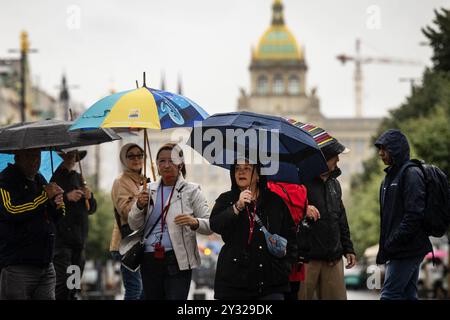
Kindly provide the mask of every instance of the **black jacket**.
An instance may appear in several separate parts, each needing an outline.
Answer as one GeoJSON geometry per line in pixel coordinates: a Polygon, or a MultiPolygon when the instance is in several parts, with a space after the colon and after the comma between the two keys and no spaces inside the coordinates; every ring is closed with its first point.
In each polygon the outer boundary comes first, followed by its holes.
{"type": "Polygon", "coordinates": [[[54,224],[64,213],[64,209],[57,210],[53,201],[49,200],[42,186],[47,183],[42,175],[37,174],[34,181],[28,180],[15,165],[7,165],[9,166],[0,173],[0,266],[3,267],[10,265],[21,264],[28,264],[44,266],[49,264],[53,259],[55,232],[54,224]]]}
{"type": "Polygon", "coordinates": [[[271,233],[279,234],[288,240],[287,255],[281,259],[269,254],[263,233],[259,228],[255,227],[252,239],[249,246],[247,244],[250,224],[246,210],[241,211],[238,216],[234,212],[232,206],[239,198],[240,190],[234,190],[221,194],[217,200],[211,214],[210,223],[211,230],[221,235],[224,243],[218,259],[215,282],[215,299],[225,299],[254,298],[273,293],[281,293],[289,291],[289,275],[292,263],[296,261],[297,252],[295,237],[295,225],[287,207],[281,198],[267,189],[262,189],[257,206],[257,214],[271,233]]]}
{"type": "Polygon", "coordinates": [[[90,209],[87,210],[84,196],[78,202],[72,202],[67,199],[66,194],[76,189],[81,189],[83,186],[83,182],[79,173],[73,170],[69,171],[61,165],[60,165],[53,175],[51,181],[57,183],[64,191],[64,199],[66,210],[66,215],[57,223],[56,244],[57,247],[64,247],[76,249],[84,248],[88,233],[88,215],[92,214],[96,211],[97,203],[93,196],[93,194],[89,201],[90,209]]]}
{"type": "Polygon", "coordinates": [[[393,160],[393,164],[385,169],[386,176],[381,185],[380,190],[380,219],[381,223],[379,245],[379,251],[377,257],[377,264],[382,264],[391,259],[395,259],[410,258],[424,255],[432,250],[431,243],[423,227],[426,188],[423,174],[419,167],[410,167],[406,169],[401,177],[398,174],[402,166],[410,160],[410,151],[408,142],[405,136],[399,130],[388,130],[379,137],[375,143],[376,147],[382,145],[387,149],[393,160]]]}
{"type": "Polygon", "coordinates": [[[355,253],[351,239],[345,208],[342,201],[342,193],[340,185],[337,178],[341,173],[339,168],[332,172],[329,178],[325,182],[319,177],[305,184],[307,190],[308,204],[316,207],[320,213],[320,219],[311,224],[310,230],[308,231],[309,251],[305,254],[308,259],[327,261],[335,261],[342,258],[342,254],[355,253]]]}

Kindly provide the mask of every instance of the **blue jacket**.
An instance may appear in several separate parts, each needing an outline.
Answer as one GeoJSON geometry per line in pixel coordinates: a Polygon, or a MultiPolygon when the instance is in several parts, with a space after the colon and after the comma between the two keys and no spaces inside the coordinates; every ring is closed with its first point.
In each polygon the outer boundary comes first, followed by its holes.
{"type": "Polygon", "coordinates": [[[385,132],[376,140],[375,144],[378,148],[381,144],[386,148],[392,158],[393,162],[389,167],[385,169],[386,176],[381,185],[380,192],[380,219],[381,223],[379,245],[379,251],[377,257],[377,264],[383,264],[387,261],[393,259],[402,259],[423,256],[432,250],[431,243],[424,229],[423,224],[425,204],[425,196],[426,190],[424,177],[422,171],[417,167],[409,167],[400,175],[401,168],[410,160],[410,150],[408,142],[405,136],[398,130],[389,129],[385,132]]]}
{"type": "Polygon", "coordinates": [[[53,259],[55,232],[54,222],[64,214],[64,209],[57,210],[54,202],[48,199],[47,195],[42,186],[47,183],[42,175],[37,174],[34,181],[28,180],[15,165],[10,165],[0,173],[0,267],[5,267],[11,265],[23,264],[44,266],[49,264],[53,259]]]}

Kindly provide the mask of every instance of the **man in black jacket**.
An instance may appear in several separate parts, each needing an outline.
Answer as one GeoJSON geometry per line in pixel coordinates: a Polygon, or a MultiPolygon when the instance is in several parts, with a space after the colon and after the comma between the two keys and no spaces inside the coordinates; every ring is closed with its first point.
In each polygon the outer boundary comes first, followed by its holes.
{"type": "Polygon", "coordinates": [[[63,191],[56,183],[47,184],[44,177],[38,173],[41,160],[41,154],[39,149],[17,151],[15,158],[15,164],[10,165],[0,173],[0,264],[3,268],[0,277],[0,300],[16,299],[20,300],[35,299],[55,299],[55,271],[52,263],[55,232],[54,223],[64,214],[63,191]]]}
{"type": "Polygon", "coordinates": [[[80,272],[79,274],[81,278],[85,262],[85,245],[88,234],[88,215],[93,214],[96,210],[96,202],[90,189],[85,185],[80,174],[74,170],[75,163],[85,157],[87,152],[83,151],[71,150],[73,151],[59,153],[63,160],[51,179],[64,189],[64,201],[66,205],[66,216],[58,222],[57,226],[55,256],[54,262],[56,273],[56,300],[71,300],[75,299],[76,288],[68,288],[67,279],[74,271],[67,268],[70,266],[77,266],[80,272]]]}
{"type": "Polygon", "coordinates": [[[386,264],[384,284],[381,293],[381,299],[417,299],[417,284],[420,265],[425,255],[432,250],[431,243],[423,227],[426,188],[423,173],[417,166],[408,167],[403,172],[402,168],[410,159],[409,144],[404,134],[398,130],[389,129],[376,140],[375,145],[379,150],[379,156],[387,167],[385,170],[386,176],[380,187],[380,216],[381,226],[380,230],[379,251],[377,257],[377,264],[386,264]]]}
{"type": "Polygon", "coordinates": [[[306,255],[309,262],[306,267],[306,275],[304,284],[300,288],[299,298],[305,300],[313,299],[315,292],[318,299],[331,300],[343,300],[347,299],[344,277],[343,255],[347,261],[346,269],[351,268],[356,264],[356,259],[345,210],[342,200],[342,193],[340,185],[337,179],[341,172],[337,165],[339,154],[350,151],[334,138],[331,142],[321,148],[328,165],[328,172],[305,184],[308,196],[308,202],[307,217],[320,217],[311,226],[307,236],[310,248],[306,255]]]}

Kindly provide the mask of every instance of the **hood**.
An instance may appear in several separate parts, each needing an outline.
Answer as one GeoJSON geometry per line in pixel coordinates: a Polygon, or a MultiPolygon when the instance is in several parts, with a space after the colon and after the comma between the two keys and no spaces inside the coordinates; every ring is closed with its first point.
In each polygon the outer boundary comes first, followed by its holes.
{"type": "Polygon", "coordinates": [[[375,142],[374,145],[379,148],[382,144],[385,147],[391,156],[393,161],[393,165],[395,165],[399,167],[410,159],[410,149],[408,141],[406,137],[400,130],[394,129],[389,129],[382,134],[375,142]]]}
{"type": "Polygon", "coordinates": [[[134,147],[138,147],[142,152],[144,151],[138,144],[134,143],[128,143],[123,146],[122,147],[120,151],[120,160],[122,167],[123,171],[130,171],[126,164],[126,154],[130,148],[134,147]]]}
{"type": "MultiPolygon", "coordinates": [[[[235,175],[235,170],[236,166],[237,165],[233,164],[230,169],[231,189],[234,193],[240,194],[240,190],[236,182],[235,175]]],[[[258,187],[260,191],[261,192],[262,192],[266,191],[267,187],[267,180],[266,176],[260,175],[259,176],[259,182],[258,187]]],[[[257,172],[259,173],[260,171],[259,167],[256,168],[257,172]]]]}

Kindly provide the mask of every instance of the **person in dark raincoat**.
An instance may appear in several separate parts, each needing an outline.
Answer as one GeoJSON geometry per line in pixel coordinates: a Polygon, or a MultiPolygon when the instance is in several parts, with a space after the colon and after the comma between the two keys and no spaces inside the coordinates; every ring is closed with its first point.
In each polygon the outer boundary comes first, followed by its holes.
{"type": "Polygon", "coordinates": [[[297,247],[295,233],[295,225],[288,208],[279,196],[268,189],[265,176],[261,175],[259,166],[250,164],[243,160],[232,166],[230,171],[231,185],[231,190],[221,194],[216,201],[211,213],[210,222],[211,230],[221,235],[224,243],[218,258],[214,289],[216,299],[230,299],[283,300],[285,293],[290,291],[289,278],[292,264],[297,262],[297,247]],[[256,214],[262,221],[264,226],[273,234],[277,234],[288,240],[286,254],[283,258],[275,257],[269,252],[264,235],[255,222],[256,214]]]}
{"type": "Polygon", "coordinates": [[[380,193],[380,217],[381,225],[380,229],[379,250],[377,257],[377,264],[386,264],[384,284],[381,293],[381,299],[417,299],[417,287],[420,265],[425,255],[433,249],[423,226],[425,203],[425,194],[426,190],[424,176],[420,168],[416,166],[409,166],[403,172],[402,168],[410,159],[410,149],[406,136],[399,130],[390,129],[385,132],[376,140],[375,145],[379,150],[378,154],[386,166],[386,176],[381,184],[380,193]]]}
{"type": "Polygon", "coordinates": [[[56,235],[54,263],[56,274],[56,300],[75,300],[76,289],[69,289],[67,283],[68,277],[72,274],[68,268],[70,266],[78,266],[81,276],[83,272],[85,263],[85,249],[88,233],[88,216],[92,214],[96,211],[97,205],[96,201],[89,187],[85,186],[81,175],[74,168],[75,164],[86,156],[87,151],[78,151],[74,150],[67,152],[61,152],[60,155],[64,160],[57,169],[52,177],[51,181],[55,182],[64,189],[64,200],[66,207],[66,215],[58,222],[56,235]]]}

